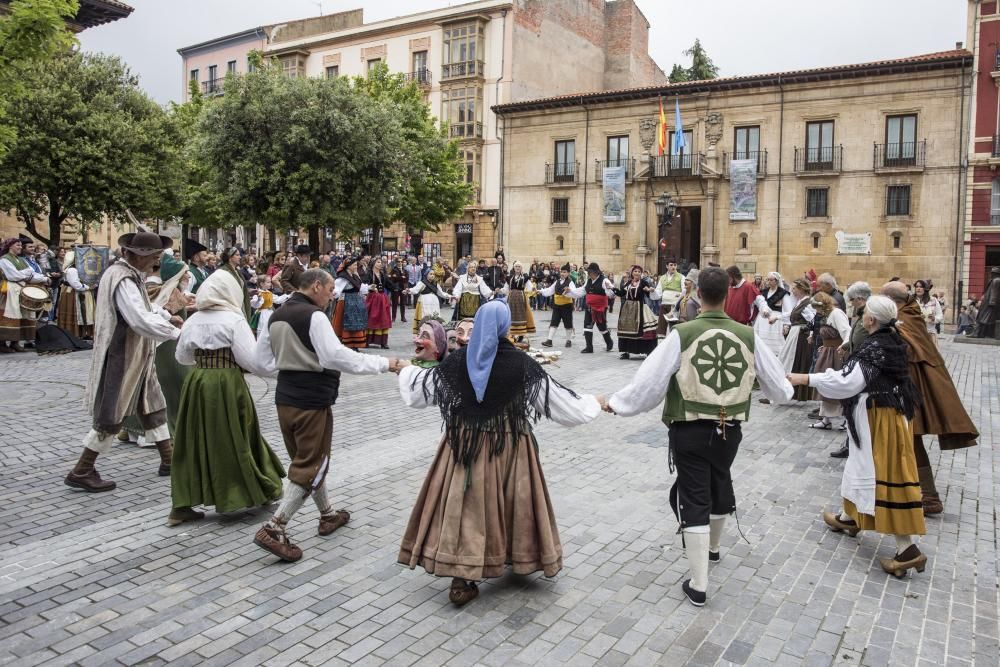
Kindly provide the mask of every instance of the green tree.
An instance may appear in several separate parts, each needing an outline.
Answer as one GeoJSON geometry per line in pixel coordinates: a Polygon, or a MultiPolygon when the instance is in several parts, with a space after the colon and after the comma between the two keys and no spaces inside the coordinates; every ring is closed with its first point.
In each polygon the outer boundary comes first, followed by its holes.
{"type": "Polygon", "coordinates": [[[137,80],[117,57],[99,55],[66,53],[34,72],[30,88],[9,105],[9,120],[17,134],[7,153],[0,158],[0,208],[13,209],[29,234],[50,245],[59,245],[62,223],[70,218],[82,225],[127,221],[127,209],[138,217],[163,217],[177,210],[177,143],[164,111],[139,89],[137,80]],[[38,228],[38,222],[48,219],[48,237],[38,228]]]}
{"type": "Polygon", "coordinates": [[[66,21],[75,17],[78,10],[78,0],[13,0],[9,6],[9,13],[0,16],[0,155],[6,150],[13,140],[15,130],[6,122],[6,108],[15,99],[25,93],[32,78],[33,72],[43,63],[58,54],[67,51],[76,43],[73,35],[66,25],[66,21]]]}
{"type": "Polygon", "coordinates": [[[668,80],[672,83],[714,79],[718,77],[719,69],[710,58],[698,38],[692,47],[684,51],[683,55],[691,57],[692,63],[690,67],[685,68],[679,64],[674,64],[668,80]]]}
{"type": "Polygon", "coordinates": [[[182,224],[200,227],[213,228],[224,226],[217,193],[213,187],[211,169],[204,161],[200,149],[201,127],[207,107],[211,102],[202,95],[197,82],[191,81],[189,85],[189,101],[183,104],[171,103],[169,110],[169,126],[173,145],[177,147],[177,159],[174,163],[180,171],[174,178],[168,180],[173,183],[179,183],[179,190],[176,194],[178,204],[176,214],[182,224]]]}

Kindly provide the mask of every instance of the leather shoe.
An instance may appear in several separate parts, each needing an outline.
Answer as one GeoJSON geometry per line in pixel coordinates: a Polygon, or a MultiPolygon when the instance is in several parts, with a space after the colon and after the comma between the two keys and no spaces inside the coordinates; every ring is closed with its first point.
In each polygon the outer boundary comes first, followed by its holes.
{"type": "Polygon", "coordinates": [[[319,521],[318,534],[321,536],[326,536],[331,534],[340,527],[347,524],[350,519],[350,514],[345,510],[337,510],[334,514],[327,516],[321,515],[319,521]]]}
{"type": "Polygon", "coordinates": [[[925,570],[927,560],[927,556],[919,551],[918,547],[912,543],[904,552],[897,554],[892,559],[880,559],[880,564],[885,572],[891,574],[897,578],[901,578],[905,576],[907,571],[911,568],[915,569],[919,573],[925,570]]]}
{"type": "Polygon", "coordinates": [[[265,524],[258,530],[253,541],[258,546],[268,551],[282,560],[288,562],[295,562],[301,559],[303,554],[301,549],[297,546],[291,543],[283,529],[272,528],[265,524]]]}
{"type": "Polygon", "coordinates": [[[450,589],[449,596],[450,601],[457,606],[461,606],[469,602],[478,596],[478,587],[476,583],[458,579],[454,579],[450,589]]]}
{"type": "Polygon", "coordinates": [[[861,531],[856,523],[852,521],[849,523],[841,521],[838,515],[825,511],[822,514],[823,520],[833,532],[844,532],[853,538],[861,531]]]}
{"type": "Polygon", "coordinates": [[[943,513],[943,505],[938,494],[924,494],[922,498],[923,512],[926,515],[931,515],[943,513]]]}
{"type": "Polygon", "coordinates": [[[196,511],[189,507],[172,508],[168,517],[167,526],[176,526],[185,522],[201,520],[205,516],[204,512],[196,511]]]}
{"type": "Polygon", "coordinates": [[[707,600],[707,596],[705,592],[701,592],[696,590],[691,587],[691,579],[686,579],[682,585],[682,589],[689,602],[693,605],[699,607],[704,606],[707,600]]]}
{"type": "Polygon", "coordinates": [[[830,458],[844,459],[848,458],[849,452],[849,448],[846,444],[839,449],[835,451],[830,453],[830,458]]]}
{"type": "Polygon", "coordinates": [[[91,493],[96,493],[110,491],[116,488],[116,482],[109,480],[103,480],[95,469],[92,469],[85,474],[77,474],[71,471],[64,480],[65,485],[75,488],[78,488],[91,493]]]}

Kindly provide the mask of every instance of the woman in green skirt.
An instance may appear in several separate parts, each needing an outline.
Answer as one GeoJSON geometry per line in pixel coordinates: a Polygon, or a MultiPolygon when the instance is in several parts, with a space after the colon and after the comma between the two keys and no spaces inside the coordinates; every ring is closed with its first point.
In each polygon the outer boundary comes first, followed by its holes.
{"type": "Polygon", "coordinates": [[[196,300],[197,311],[185,323],[177,343],[176,359],[181,364],[196,367],[185,379],[180,399],[171,475],[172,507],[168,520],[170,526],[202,518],[204,514],[192,508],[199,505],[214,506],[217,512],[227,512],[267,504],[281,497],[284,468],[261,434],[254,403],[242,373],[273,374],[275,369],[257,369],[254,353],[256,342],[242,309],[242,287],[230,273],[218,270],[200,286],[196,300]]]}

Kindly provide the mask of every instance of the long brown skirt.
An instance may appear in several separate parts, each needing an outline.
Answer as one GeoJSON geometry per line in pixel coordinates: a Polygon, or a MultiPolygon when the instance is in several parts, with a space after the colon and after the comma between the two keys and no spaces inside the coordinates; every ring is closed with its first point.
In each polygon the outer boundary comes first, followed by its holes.
{"type": "Polygon", "coordinates": [[[876,407],[867,410],[876,478],[875,515],[861,514],[852,502],[844,500],[844,511],[855,521],[862,530],[873,530],[883,534],[900,535],[922,535],[926,533],[921,493],[915,456],[913,452],[911,429],[905,418],[892,408],[876,407]]]}
{"type": "Polygon", "coordinates": [[[411,568],[422,566],[429,574],[472,580],[500,576],[508,564],[518,575],[541,571],[550,578],[562,568],[562,550],[555,519],[533,436],[524,435],[517,443],[508,443],[500,455],[491,457],[485,445],[469,472],[461,463],[455,464],[448,440],[443,439],[416,502],[403,537],[398,562],[411,568]]]}
{"type": "Polygon", "coordinates": [[[508,333],[513,337],[522,336],[536,332],[536,328],[532,312],[527,302],[524,290],[511,289],[509,294],[508,303],[511,313],[511,325],[508,333]]]}
{"type": "Polygon", "coordinates": [[[59,326],[78,338],[93,338],[93,324],[83,324],[79,322],[85,318],[79,316],[82,307],[80,293],[64,285],[61,291],[57,309],[57,319],[59,326]]]}

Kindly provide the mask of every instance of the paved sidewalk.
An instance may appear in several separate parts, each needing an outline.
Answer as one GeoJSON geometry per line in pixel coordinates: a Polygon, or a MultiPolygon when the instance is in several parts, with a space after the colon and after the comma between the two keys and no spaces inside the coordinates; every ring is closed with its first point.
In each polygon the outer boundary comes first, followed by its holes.
{"type": "MultiPolygon", "coordinates": [[[[570,430],[545,422],[536,431],[564,547],[565,567],[556,578],[507,576],[483,584],[479,600],[457,610],[447,600],[449,581],[395,565],[399,539],[440,437],[439,414],[402,407],[393,376],[344,378],[335,416],[333,465],[327,482],[336,506],[351,510],[352,523],[326,539],[316,536],[316,509],[308,503],[289,529],[306,556],[296,564],[281,564],[251,543],[255,528],[268,517],[267,509],[209,516],[201,523],[168,529],[169,481],[156,476],[156,451],[119,444],[98,462],[101,473],[120,485],[113,493],[92,495],[70,490],[61,480],[76,458],[88,423],[81,399],[91,353],[51,357],[3,355],[0,359],[6,409],[0,438],[0,664],[173,664],[610,665],[695,664],[996,665],[1000,651],[998,615],[997,499],[1000,494],[1000,357],[995,348],[951,344],[946,339],[941,348],[982,437],[980,446],[948,454],[930,447],[947,512],[931,519],[921,546],[930,559],[926,572],[899,581],[881,571],[876,558],[893,554],[894,540],[866,532],[856,539],[828,532],[819,518],[821,509],[837,507],[841,463],[826,456],[843,439],[840,434],[808,430],[805,407],[755,405],[734,469],[743,541],[732,521],[723,542],[723,561],[711,569],[708,606],[697,610],[684,601],[679,587],[687,568],[669,509],[666,433],[657,411],[630,420],[604,414],[592,425],[570,430]]],[[[640,362],[619,360],[616,354],[581,355],[582,335],[569,349],[551,374],[581,392],[613,391],[626,383],[640,362]]],[[[265,436],[285,461],[269,381],[249,378],[265,436]]],[[[412,355],[410,328],[399,325],[390,334],[393,350],[405,357],[412,355]]],[[[535,313],[543,332],[547,313],[535,313]]]]}

